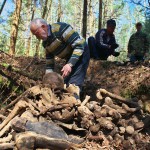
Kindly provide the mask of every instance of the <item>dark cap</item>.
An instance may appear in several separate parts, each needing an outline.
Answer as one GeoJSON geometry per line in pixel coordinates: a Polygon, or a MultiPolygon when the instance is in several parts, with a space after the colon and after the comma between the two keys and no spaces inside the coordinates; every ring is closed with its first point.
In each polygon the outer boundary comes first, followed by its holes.
{"type": "Polygon", "coordinates": [[[107,26],[114,26],[115,28],[116,24],[116,21],[112,19],[111,19],[107,21],[107,26]]]}
{"type": "Polygon", "coordinates": [[[138,26],[142,26],[142,23],[138,22],[137,24],[136,22],[136,28],[138,26]]]}

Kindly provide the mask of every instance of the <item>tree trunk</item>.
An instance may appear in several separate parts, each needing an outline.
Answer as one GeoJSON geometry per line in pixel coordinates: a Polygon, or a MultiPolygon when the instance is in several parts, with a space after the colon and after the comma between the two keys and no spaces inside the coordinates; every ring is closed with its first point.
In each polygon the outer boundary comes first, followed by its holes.
{"type": "MultiPolygon", "coordinates": [[[[33,19],[33,16],[34,16],[34,11],[35,11],[35,8],[34,7],[33,8],[31,7],[32,1],[30,0],[27,1],[27,18],[28,18],[28,22],[27,22],[27,29],[30,22],[33,19]],[[31,13],[32,12],[32,14],[31,13]],[[31,16],[31,15],[33,15],[31,16]],[[31,15],[30,14],[31,14],[31,15]]],[[[31,42],[31,35],[32,35],[30,31],[29,36],[26,43],[26,52],[25,52],[26,56],[29,56],[29,52],[30,52],[30,42],[31,42]]],[[[28,29],[27,30],[28,30],[28,29]]]]}
{"type": "Polygon", "coordinates": [[[77,21],[78,29],[77,29],[81,35],[82,33],[82,29],[83,15],[83,6],[82,8],[83,2],[81,1],[80,0],[77,4],[77,9],[78,7],[77,13],[78,11],[77,16],[77,21]]]}
{"type": "Polygon", "coordinates": [[[107,0],[105,1],[106,2],[102,4],[104,4],[103,7],[103,11],[102,22],[103,20],[102,26],[105,26],[107,18],[108,10],[107,0]]]}
{"type": "Polygon", "coordinates": [[[61,1],[62,0],[59,0],[58,3],[58,15],[57,22],[60,22],[62,14],[61,1]]]}
{"type": "Polygon", "coordinates": [[[89,21],[89,31],[91,34],[92,26],[92,22],[93,24],[92,19],[92,0],[89,1],[89,7],[88,5],[89,9],[88,15],[89,21]]]}
{"type": "MultiPolygon", "coordinates": [[[[48,8],[47,7],[48,0],[46,0],[43,7],[42,17],[44,20],[47,13],[48,8]]],[[[38,57],[39,55],[39,49],[41,40],[37,40],[36,45],[36,49],[35,56],[38,57]]]]}
{"type": "Polygon", "coordinates": [[[45,17],[48,22],[52,22],[52,0],[50,0],[49,4],[47,5],[49,6],[48,11],[50,13],[47,13],[46,17],[45,17]]]}
{"type": "Polygon", "coordinates": [[[83,9],[83,25],[82,32],[82,36],[86,39],[87,25],[87,3],[88,5],[87,0],[84,0],[83,9]]]}
{"type": "Polygon", "coordinates": [[[13,21],[11,30],[10,41],[10,48],[9,53],[12,55],[16,54],[15,53],[16,40],[17,38],[18,33],[18,29],[20,17],[21,8],[22,4],[22,0],[16,0],[15,3],[16,1],[16,6],[13,16],[13,21]]]}
{"type": "Polygon", "coordinates": [[[0,16],[2,12],[4,7],[7,0],[4,0],[1,7],[0,12],[0,16]]]}
{"type": "Polygon", "coordinates": [[[47,13],[48,7],[47,8],[48,0],[45,0],[45,3],[43,7],[43,11],[42,18],[44,19],[47,13]]]}
{"type": "Polygon", "coordinates": [[[102,0],[99,0],[99,22],[98,29],[100,30],[102,27],[102,0]]]}
{"type": "MultiPolygon", "coordinates": [[[[31,30],[28,38],[27,43],[26,55],[29,56],[30,50],[31,39],[32,35],[31,30]]],[[[31,15],[31,20],[33,20],[36,8],[36,0],[34,0],[34,2],[33,9],[31,6],[32,17],[31,15]]]]}

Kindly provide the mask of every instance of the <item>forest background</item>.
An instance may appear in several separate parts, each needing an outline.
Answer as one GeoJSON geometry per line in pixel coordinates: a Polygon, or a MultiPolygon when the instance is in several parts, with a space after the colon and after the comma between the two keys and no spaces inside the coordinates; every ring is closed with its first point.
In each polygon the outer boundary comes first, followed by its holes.
{"type": "MultiPolygon", "coordinates": [[[[41,44],[40,45],[41,41],[37,40],[31,33],[29,29],[30,21],[34,18],[43,18],[51,24],[57,22],[65,22],[71,24],[76,31],[77,31],[87,40],[89,36],[95,36],[96,32],[100,29],[106,27],[106,21],[111,18],[116,20],[117,24],[115,34],[117,42],[120,46],[117,50],[121,52],[121,55],[116,59],[120,61],[126,60],[127,52],[127,45],[131,34],[135,32],[135,25],[138,21],[142,23],[144,32],[150,35],[150,0],[0,0],[0,50],[7,52],[12,55],[18,56],[22,55],[29,56],[35,56],[44,57],[44,51],[41,44]]],[[[112,57],[111,60],[115,60],[112,57]]]]}

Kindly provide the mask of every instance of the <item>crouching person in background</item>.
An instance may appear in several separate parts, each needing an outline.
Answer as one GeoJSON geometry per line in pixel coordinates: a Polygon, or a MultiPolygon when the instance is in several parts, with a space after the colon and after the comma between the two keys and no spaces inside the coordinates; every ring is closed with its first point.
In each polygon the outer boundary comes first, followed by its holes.
{"type": "Polygon", "coordinates": [[[93,36],[88,39],[89,49],[90,47],[91,57],[92,55],[94,59],[108,60],[107,59],[108,57],[112,55],[116,57],[120,55],[120,53],[119,52],[115,52],[115,49],[119,47],[119,46],[116,42],[115,35],[113,34],[116,27],[116,23],[115,20],[111,19],[107,21],[107,27],[106,29],[102,29],[97,32],[95,36],[95,41],[93,36]]]}

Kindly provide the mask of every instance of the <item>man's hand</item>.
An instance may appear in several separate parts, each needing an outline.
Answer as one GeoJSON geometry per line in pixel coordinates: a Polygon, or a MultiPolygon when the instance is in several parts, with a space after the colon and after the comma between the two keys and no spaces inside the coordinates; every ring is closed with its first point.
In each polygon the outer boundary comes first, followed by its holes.
{"type": "Polygon", "coordinates": [[[68,64],[67,64],[61,69],[63,70],[61,70],[63,74],[62,75],[63,78],[67,77],[71,72],[72,70],[71,66],[68,64]]]}

